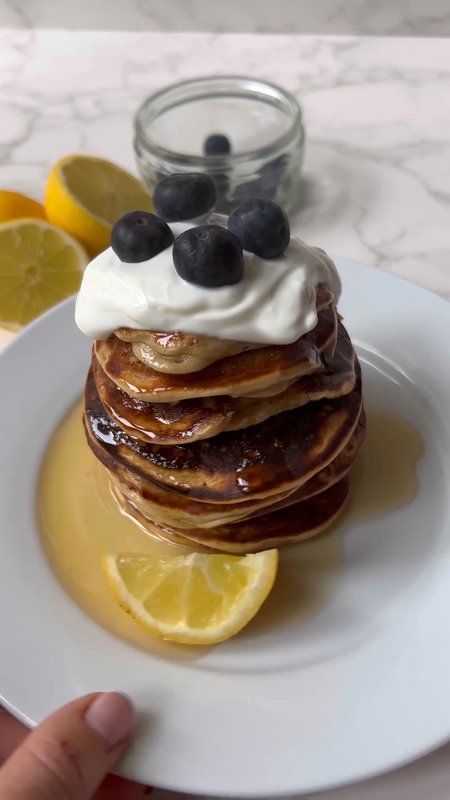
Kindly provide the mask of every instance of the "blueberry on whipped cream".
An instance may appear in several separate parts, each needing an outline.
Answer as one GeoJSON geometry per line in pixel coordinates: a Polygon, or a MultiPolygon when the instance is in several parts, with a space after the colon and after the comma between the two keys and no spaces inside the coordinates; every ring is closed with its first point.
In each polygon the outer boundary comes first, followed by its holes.
{"type": "Polygon", "coordinates": [[[122,216],[113,227],[111,235],[111,246],[114,252],[124,263],[135,263],[147,261],[170,246],[174,240],[173,234],[166,222],[154,214],[141,211],[135,211],[122,216]]]}
{"type": "Polygon", "coordinates": [[[156,186],[153,197],[153,201],[157,214],[168,222],[192,220],[205,214],[212,210],[216,201],[216,190],[214,182],[209,175],[201,173],[179,173],[164,179],[156,186]]]}
{"type": "Polygon", "coordinates": [[[259,198],[254,198],[243,202],[233,211],[228,220],[228,227],[239,239],[244,250],[254,253],[262,258],[271,259],[280,257],[286,249],[290,240],[290,227],[286,213],[279,205],[272,201],[259,198]]]}
{"type": "Polygon", "coordinates": [[[231,232],[217,225],[203,225],[188,229],[176,239],[173,248],[173,260],[176,271],[183,279],[191,283],[206,287],[218,287],[235,284],[242,279],[244,266],[243,252],[238,238],[231,232]]]}
{"type": "Polygon", "coordinates": [[[206,224],[196,225],[194,220],[212,208],[215,197],[214,185],[207,175],[194,173],[173,176],[162,181],[155,190],[153,201],[158,215],[136,212],[123,216],[113,228],[110,248],[99,254],[86,268],[76,305],[76,322],[81,331],[95,339],[104,339],[120,327],[154,331],[180,331],[214,337],[235,341],[259,344],[290,344],[313,329],[317,323],[316,295],[318,286],[324,286],[337,304],[342,286],[334,264],[325,252],[290,236],[288,220],[283,210],[274,202],[257,199],[241,203],[228,219],[214,214],[206,219],[206,224]]]}

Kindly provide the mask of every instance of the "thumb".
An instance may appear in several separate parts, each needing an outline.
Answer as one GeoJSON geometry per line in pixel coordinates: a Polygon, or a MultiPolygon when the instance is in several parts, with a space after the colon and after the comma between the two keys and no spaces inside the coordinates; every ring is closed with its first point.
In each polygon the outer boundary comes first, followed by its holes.
{"type": "Polygon", "coordinates": [[[132,710],[130,702],[123,695],[113,692],[91,694],[67,704],[43,721],[25,740],[9,759],[0,771],[0,797],[5,800],[88,800],[124,750],[132,727],[132,710]]]}

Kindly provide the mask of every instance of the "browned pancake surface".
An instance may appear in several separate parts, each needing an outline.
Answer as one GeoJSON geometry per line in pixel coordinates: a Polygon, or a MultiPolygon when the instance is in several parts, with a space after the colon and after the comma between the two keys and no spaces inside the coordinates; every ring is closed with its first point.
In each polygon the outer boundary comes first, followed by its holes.
{"type": "Polygon", "coordinates": [[[347,333],[340,322],[338,329],[337,345],[333,357],[324,359],[323,369],[319,372],[304,376],[296,381],[283,391],[269,398],[234,398],[223,396],[187,400],[176,403],[152,403],[132,397],[117,386],[106,374],[94,356],[92,366],[95,383],[101,401],[107,413],[123,430],[144,441],[159,444],[172,444],[195,441],[214,436],[223,431],[241,429],[257,424],[279,413],[299,407],[311,401],[337,397],[350,392],[354,386],[355,376],[354,364],[355,354],[347,333]]]}
{"type": "Polygon", "coordinates": [[[132,397],[117,386],[106,374],[94,356],[92,366],[95,385],[104,408],[110,417],[125,431],[141,440],[158,444],[174,444],[186,441],[194,441],[212,436],[222,431],[233,414],[229,398],[222,396],[209,398],[205,397],[171,403],[152,403],[132,397]]]}
{"type": "Polygon", "coordinates": [[[182,375],[161,373],[143,364],[134,354],[130,344],[119,339],[114,335],[105,340],[95,342],[94,348],[96,357],[106,374],[120,388],[139,399],[155,402],[177,402],[185,399],[223,395],[241,396],[264,391],[285,381],[292,381],[301,376],[318,370],[322,366],[321,354],[330,355],[334,352],[337,333],[337,322],[335,309],[331,307],[319,313],[317,327],[291,345],[270,346],[244,352],[215,362],[201,371],[182,375]]]}
{"type": "Polygon", "coordinates": [[[327,490],[311,498],[274,512],[265,514],[249,520],[206,530],[197,527],[189,529],[180,529],[158,525],[154,520],[145,518],[130,502],[123,498],[124,508],[151,532],[158,536],[181,543],[194,543],[211,549],[225,552],[240,553],[254,552],[300,541],[318,534],[328,527],[336,518],[342,510],[348,497],[349,481],[345,478],[327,490]]]}
{"type": "MultiPolygon", "coordinates": [[[[296,490],[284,492],[257,500],[250,499],[240,503],[214,504],[196,500],[173,492],[140,477],[122,465],[114,463],[110,472],[113,486],[125,497],[145,516],[152,519],[159,524],[182,528],[198,527],[209,528],[250,518],[282,508],[313,496],[325,490],[343,478],[351,468],[364,438],[365,426],[365,417],[363,411],[360,419],[347,445],[330,464],[296,490]]],[[[93,443],[95,453],[100,446],[97,441],[93,443]]]]}
{"type": "Polygon", "coordinates": [[[118,461],[139,475],[197,499],[213,502],[227,502],[267,496],[298,487],[331,462],[347,443],[357,423],[361,407],[361,388],[359,376],[354,389],[348,394],[334,400],[325,400],[309,404],[301,408],[279,414],[259,424],[243,430],[222,433],[212,439],[201,440],[192,444],[164,446],[145,443],[125,433],[106,413],[98,396],[91,370],[88,376],[85,389],[85,422],[92,434],[87,440],[97,439],[102,445],[100,458],[108,468],[112,468],[112,462],[118,461]]]}

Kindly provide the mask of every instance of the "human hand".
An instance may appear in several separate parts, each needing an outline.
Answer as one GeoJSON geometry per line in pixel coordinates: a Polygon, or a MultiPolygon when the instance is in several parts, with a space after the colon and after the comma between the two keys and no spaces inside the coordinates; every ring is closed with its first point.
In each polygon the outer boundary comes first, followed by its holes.
{"type": "Polygon", "coordinates": [[[32,733],[0,707],[0,800],[92,800],[139,800],[150,791],[144,786],[107,774],[127,747],[132,727],[132,710],[129,701],[119,693],[94,693],[71,702],[44,720],[32,733]]]}

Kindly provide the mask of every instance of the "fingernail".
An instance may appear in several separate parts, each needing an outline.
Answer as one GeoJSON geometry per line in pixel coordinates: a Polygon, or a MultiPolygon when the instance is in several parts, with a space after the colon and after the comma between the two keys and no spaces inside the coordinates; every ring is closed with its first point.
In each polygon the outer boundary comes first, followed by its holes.
{"type": "Polygon", "coordinates": [[[85,715],[85,719],[90,728],[100,735],[108,749],[112,749],[131,732],[132,727],[133,715],[132,707],[130,701],[124,695],[115,692],[101,693],[89,707],[85,715]]]}

